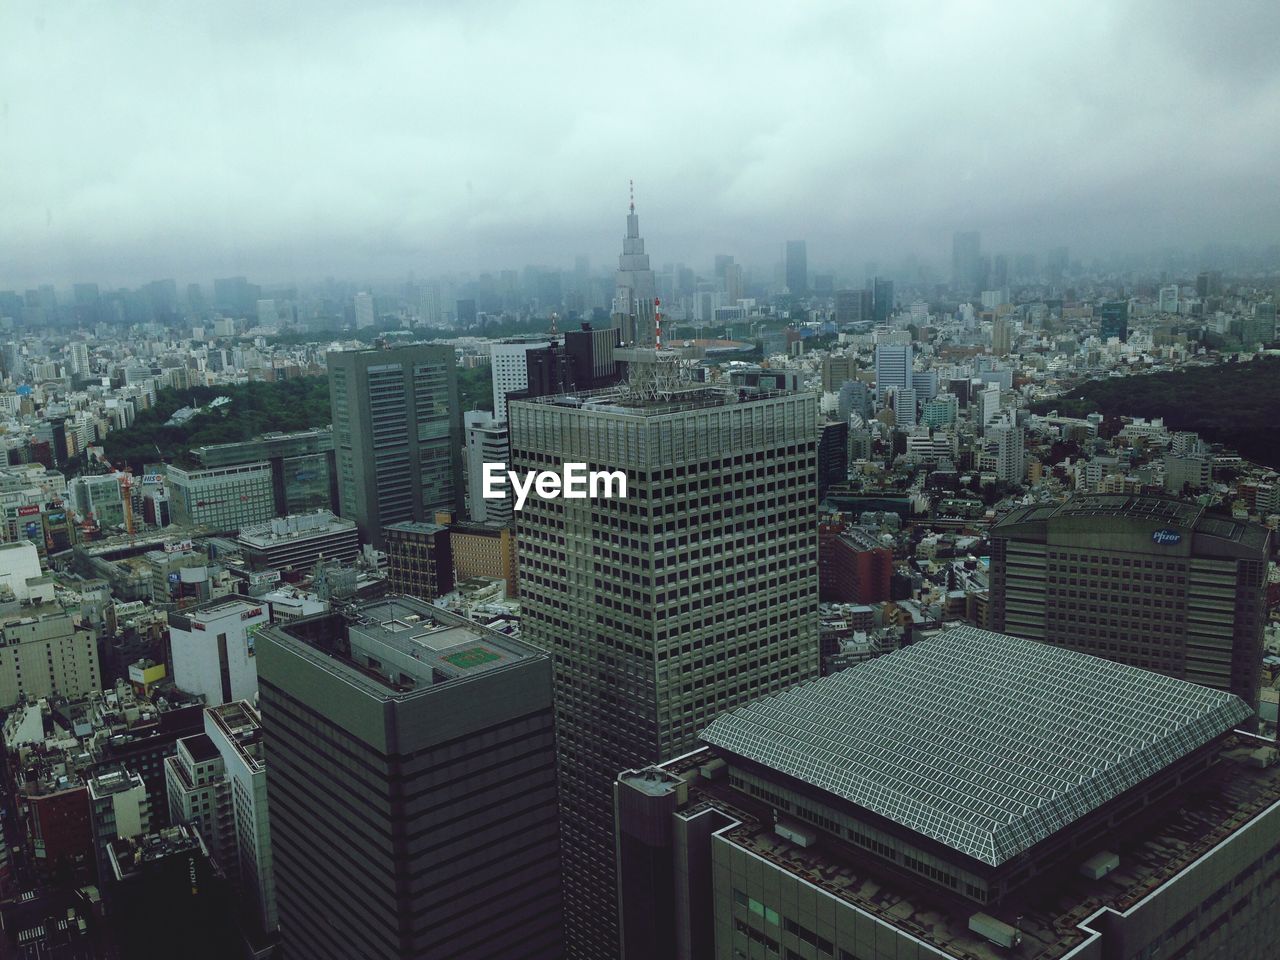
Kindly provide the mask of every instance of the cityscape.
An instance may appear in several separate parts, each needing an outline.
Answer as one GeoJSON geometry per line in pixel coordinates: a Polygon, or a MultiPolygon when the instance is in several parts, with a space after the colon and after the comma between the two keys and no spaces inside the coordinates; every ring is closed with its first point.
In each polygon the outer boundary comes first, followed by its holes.
{"type": "Polygon", "coordinates": [[[1280,72],[1265,42],[1280,15],[1228,2],[1203,21],[1139,1],[1076,17],[1009,4],[672,8],[663,2],[621,29],[568,0],[422,9],[227,8],[163,22],[142,11],[14,5],[0,19],[13,41],[0,129],[25,142],[0,181],[0,960],[1182,960],[1273,957],[1280,942],[1280,195],[1271,165],[1280,72]],[[841,115],[899,138],[903,147],[846,136],[841,115]],[[74,32],[100,73],[47,42],[74,32]],[[581,55],[531,54],[529,41],[555,36],[581,55]]]}

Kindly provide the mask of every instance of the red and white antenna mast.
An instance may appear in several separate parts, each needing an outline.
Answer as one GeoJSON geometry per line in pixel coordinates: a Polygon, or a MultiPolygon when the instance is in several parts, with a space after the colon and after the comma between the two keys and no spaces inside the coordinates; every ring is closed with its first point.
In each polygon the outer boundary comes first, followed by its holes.
{"type": "Polygon", "coordinates": [[[661,325],[660,299],[655,297],[654,301],[655,317],[655,349],[660,352],[662,348],[661,325]]]}

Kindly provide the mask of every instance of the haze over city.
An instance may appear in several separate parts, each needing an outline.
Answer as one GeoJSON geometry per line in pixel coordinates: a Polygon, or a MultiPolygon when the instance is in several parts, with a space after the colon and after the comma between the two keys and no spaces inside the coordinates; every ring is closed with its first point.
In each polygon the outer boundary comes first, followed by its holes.
{"type": "Polygon", "coordinates": [[[1272,246],[1280,199],[1274,175],[1280,67],[1272,53],[1280,9],[1264,4],[1085,3],[1054,9],[1019,3],[748,4],[442,3],[165,5],[14,2],[0,12],[7,53],[0,64],[0,135],[7,145],[0,180],[0,288],[87,280],[112,285],[243,273],[268,281],[499,269],[532,262],[566,264],[578,253],[606,265],[616,250],[631,177],[654,261],[704,262],[725,249],[750,266],[771,270],[787,237],[806,237],[814,269],[859,271],[866,260],[895,263],[908,254],[943,268],[954,230],[981,230],[987,249],[1042,251],[1062,244],[1078,259],[1216,245],[1272,246]]]}

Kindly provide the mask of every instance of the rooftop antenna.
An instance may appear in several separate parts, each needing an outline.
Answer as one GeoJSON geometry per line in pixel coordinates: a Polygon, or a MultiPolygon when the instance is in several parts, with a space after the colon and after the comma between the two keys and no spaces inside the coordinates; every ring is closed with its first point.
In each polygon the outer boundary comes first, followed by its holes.
{"type": "Polygon", "coordinates": [[[549,334],[554,337],[554,336],[558,335],[558,313],[553,311],[550,315],[550,325],[549,334]]]}
{"type": "Polygon", "coordinates": [[[631,214],[635,214],[634,189],[634,180],[630,178],[629,183],[630,202],[629,211],[631,214]]]}

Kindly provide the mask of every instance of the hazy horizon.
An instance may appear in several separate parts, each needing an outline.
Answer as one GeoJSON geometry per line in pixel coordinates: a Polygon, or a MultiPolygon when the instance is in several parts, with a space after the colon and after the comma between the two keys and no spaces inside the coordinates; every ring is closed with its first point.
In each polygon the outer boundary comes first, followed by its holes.
{"type": "Polygon", "coordinates": [[[0,70],[0,128],[8,147],[0,180],[0,289],[86,281],[112,287],[171,277],[184,283],[240,274],[263,283],[493,271],[537,264],[566,267],[584,253],[595,270],[611,267],[620,248],[630,178],[651,262],[706,267],[717,252],[770,271],[787,239],[807,239],[810,270],[860,275],[867,260],[893,267],[912,254],[946,277],[953,231],[978,230],[987,253],[1037,253],[1064,244],[1078,260],[1212,244],[1266,247],[1280,239],[1280,186],[1272,170],[1279,140],[1280,65],[1268,50],[1280,27],[1280,8],[1233,3],[1178,7],[1147,0],[1046,9],[1024,4],[839,3],[683,5],[662,0],[642,8],[579,3],[278,4],[167,5],[11,2],[0,13],[8,48],[0,70]]]}

